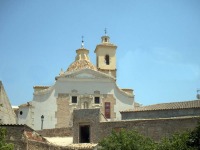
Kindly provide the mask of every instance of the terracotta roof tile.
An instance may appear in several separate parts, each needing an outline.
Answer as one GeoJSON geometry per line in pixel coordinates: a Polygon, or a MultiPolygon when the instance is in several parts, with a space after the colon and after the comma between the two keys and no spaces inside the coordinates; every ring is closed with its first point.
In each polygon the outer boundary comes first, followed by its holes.
{"type": "Polygon", "coordinates": [[[74,62],[69,66],[69,69],[68,67],[67,72],[69,72],[83,69],[88,68],[88,69],[97,70],[96,68],[90,61],[86,60],[78,60],[74,62]]]}
{"type": "Polygon", "coordinates": [[[98,144],[90,143],[80,143],[76,144],[71,144],[68,146],[66,147],[71,148],[72,148],[75,149],[73,148],[78,149],[92,149],[96,147],[97,145],[98,144]]]}
{"type": "Polygon", "coordinates": [[[137,107],[133,110],[120,111],[123,112],[130,112],[145,111],[160,110],[178,109],[196,108],[200,108],[200,100],[195,100],[191,101],[186,101],[180,102],[164,103],[156,104],[152,105],[137,107]]]}

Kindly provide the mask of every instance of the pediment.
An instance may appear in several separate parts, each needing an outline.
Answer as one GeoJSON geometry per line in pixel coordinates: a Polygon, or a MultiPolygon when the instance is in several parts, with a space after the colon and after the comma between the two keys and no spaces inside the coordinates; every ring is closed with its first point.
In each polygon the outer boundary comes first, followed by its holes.
{"type": "Polygon", "coordinates": [[[64,75],[65,78],[69,78],[84,79],[114,79],[113,77],[104,73],[97,71],[96,71],[89,69],[85,69],[77,71],[76,71],[72,73],[68,73],[64,75]]]}
{"type": "Polygon", "coordinates": [[[95,78],[96,76],[92,74],[86,73],[80,73],[80,74],[73,76],[76,78],[95,78]]]}

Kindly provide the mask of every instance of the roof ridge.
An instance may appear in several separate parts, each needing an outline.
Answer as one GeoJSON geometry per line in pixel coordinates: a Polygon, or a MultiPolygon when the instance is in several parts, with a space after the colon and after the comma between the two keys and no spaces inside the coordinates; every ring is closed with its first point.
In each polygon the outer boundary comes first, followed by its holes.
{"type": "Polygon", "coordinates": [[[196,108],[200,108],[200,100],[192,100],[190,101],[183,101],[179,102],[163,103],[150,105],[138,107],[134,107],[136,108],[132,110],[128,110],[122,112],[127,112],[142,111],[148,111],[163,110],[179,109],[187,109],[196,108]]]}
{"type": "Polygon", "coordinates": [[[170,104],[176,104],[185,103],[189,102],[200,101],[200,100],[196,99],[198,100],[190,100],[184,101],[174,102],[170,102],[166,103],[168,102],[163,103],[151,104],[152,105],[140,106],[142,107],[153,106],[157,105],[170,104]]]}

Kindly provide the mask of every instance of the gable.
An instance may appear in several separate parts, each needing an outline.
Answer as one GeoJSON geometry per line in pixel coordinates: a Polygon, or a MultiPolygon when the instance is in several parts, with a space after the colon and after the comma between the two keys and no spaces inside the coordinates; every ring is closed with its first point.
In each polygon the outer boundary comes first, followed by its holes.
{"type": "Polygon", "coordinates": [[[66,78],[71,79],[69,78],[78,79],[110,79],[115,81],[115,79],[111,76],[107,74],[97,71],[89,69],[84,69],[80,70],[72,72],[66,72],[63,74],[57,77],[56,78],[56,79],[61,78],[66,78]]]}
{"type": "Polygon", "coordinates": [[[73,76],[76,78],[95,78],[96,76],[92,74],[86,73],[80,73],[80,74],[73,76]]]}

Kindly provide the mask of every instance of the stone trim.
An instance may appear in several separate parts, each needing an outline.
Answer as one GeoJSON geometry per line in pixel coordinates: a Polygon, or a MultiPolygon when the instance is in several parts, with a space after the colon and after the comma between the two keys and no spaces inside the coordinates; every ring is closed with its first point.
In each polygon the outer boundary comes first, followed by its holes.
{"type": "Polygon", "coordinates": [[[57,123],[55,125],[56,128],[70,127],[69,126],[71,118],[71,115],[69,107],[69,103],[70,99],[69,94],[58,93],[60,94],[58,94],[57,103],[57,111],[55,113],[55,118],[57,118],[57,123]]]}
{"type": "Polygon", "coordinates": [[[102,114],[105,116],[105,102],[110,102],[111,106],[110,111],[111,114],[110,119],[113,120],[116,118],[116,113],[114,109],[114,107],[116,104],[116,100],[112,94],[103,94],[103,98],[101,100],[102,107],[100,109],[102,114]]]}

